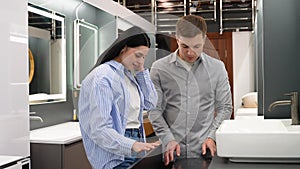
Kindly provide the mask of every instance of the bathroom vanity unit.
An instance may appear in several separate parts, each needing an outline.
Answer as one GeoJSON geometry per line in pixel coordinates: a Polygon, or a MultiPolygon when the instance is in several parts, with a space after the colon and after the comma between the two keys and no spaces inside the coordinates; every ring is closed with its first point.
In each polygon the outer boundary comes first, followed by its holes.
{"type": "Polygon", "coordinates": [[[291,125],[293,120],[289,119],[265,119],[261,116],[248,116],[248,117],[236,119],[237,120],[227,120],[223,121],[221,125],[218,129],[216,133],[216,140],[217,144],[218,156],[229,158],[230,161],[235,162],[250,162],[254,163],[258,162],[279,163],[300,163],[300,149],[299,145],[300,135],[300,125],[291,125]]]}
{"type": "Polygon", "coordinates": [[[31,169],[92,169],[87,159],[83,145],[79,126],[79,122],[69,122],[30,131],[30,137],[31,164],[31,169]]]}

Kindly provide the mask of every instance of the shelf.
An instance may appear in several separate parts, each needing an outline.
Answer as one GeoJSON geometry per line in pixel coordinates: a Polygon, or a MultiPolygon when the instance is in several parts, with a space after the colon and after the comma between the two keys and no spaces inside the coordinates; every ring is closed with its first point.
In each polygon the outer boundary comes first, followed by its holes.
{"type": "Polygon", "coordinates": [[[152,15],[152,13],[150,12],[138,12],[136,13],[142,17],[151,17],[152,15]]]}
{"type": "Polygon", "coordinates": [[[136,13],[139,13],[146,12],[144,13],[149,12],[151,13],[152,12],[151,9],[143,10],[145,9],[141,9],[137,10],[139,9],[133,9],[135,10],[131,10],[136,13]]]}
{"type": "Polygon", "coordinates": [[[252,18],[248,18],[247,17],[243,18],[224,18],[221,20],[226,21],[247,21],[252,20],[252,18]]]}
{"type": "Polygon", "coordinates": [[[177,25],[173,24],[175,25],[157,25],[157,27],[162,28],[171,27],[175,27],[177,25]]]}
{"type": "Polygon", "coordinates": [[[157,21],[176,21],[177,23],[178,19],[179,18],[165,18],[163,19],[157,19],[157,21]]]}
{"type": "Polygon", "coordinates": [[[171,14],[180,13],[184,14],[186,12],[184,11],[158,11],[155,13],[160,14],[171,14]]]}
{"type": "Polygon", "coordinates": [[[155,0],[156,2],[161,3],[174,2],[183,2],[183,0],[155,0]]]}
{"type": "Polygon", "coordinates": [[[182,4],[178,5],[173,5],[169,4],[167,5],[157,5],[156,8],[164,8],[162,9],[167,8],[182,8],[186,7],[182,4]]]}
{"type": "Polygon", "coordinates": [[[253,28],[249,27],[226,27],[222,29],[225,30],[234,30],[238,32],[240,30],[248,30],[253,28]]]}
{"type": "Polygon", "coordinates": [[[234,30],[238,31],[243,30],[253,30],[255,14],[255,0],[245,0],[244,2],[240,0],[220,0],[220,5],[219,3],[220,11],[220,31],[221,35],[224,30],[234,30]]]}
{"type": "Polygon", "coordinates": [[[204,20],[211,21],[216,21],[217,19],[217,4],[216,0],[189,0],[189,5],[188,3],[189,9],[189,13],[192,14],[200,16],[201,16],[206,19],[204,20]]]}
{"type": "Polygon", "coordinates": [[[232,8],[228,9],[226,8],[221,11],[226,12],[235,12],[248,11],[252,11],[252,8],[232,8]]]}
{"type": "Polygon", "coordinates": [[[130,9],[135,8],[135,9],[138,8],[151,8],[152,7],[151,4],[147,5],[143,5],[137,4],[135,5],[125,6],[130,9]]]}
{"type": "Polygon", "coordinates": [[[190,10],[191,13],[207,13],[214,12],[214,10],[199,10],[193,11],[195,10],[190,10]]]}

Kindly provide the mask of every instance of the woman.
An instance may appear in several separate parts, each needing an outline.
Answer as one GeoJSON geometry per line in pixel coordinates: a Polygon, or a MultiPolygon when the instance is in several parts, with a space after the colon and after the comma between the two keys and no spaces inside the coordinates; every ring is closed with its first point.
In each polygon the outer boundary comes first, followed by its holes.
{"type": "Polygon", "coordinates": [[[134,27],[125,31],[99,58],[96,64],[92,70],[82,82],[79,100],[79,120],[84,146],[90,163],[94,169],[110,169],[115,168],[117,169],[126,168],[132,164],[137,160],[137,153],[150,150],[158,146],[158,143],[146,143],[143,125],[143,118],[142,111],[151,109],[156,106],[157,96],[154,86],[150,79],[149,71],[144,69],[144,61],[150,46],[150,41],[148,36],[140,28],[134,27]]]}

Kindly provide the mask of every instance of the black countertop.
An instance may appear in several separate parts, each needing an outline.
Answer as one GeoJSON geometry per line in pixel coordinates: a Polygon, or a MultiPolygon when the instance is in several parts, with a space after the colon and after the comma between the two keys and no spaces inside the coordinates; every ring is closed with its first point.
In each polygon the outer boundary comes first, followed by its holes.
{"type": "Polygon", "coordinates": [[[164,166],[162,159],[161,147],[159,147],[154,150],[148,153],[144,158],[140,160],[128,169],[300,169],[300,164],[282,163],[235,163],[228,160],[230,159],[218,157],[216,156],[211,159],[213,160],[207,159],[192,159],[194,158],[186,159],[176,159],[174,163],[169,164],[168,166],[164,166]]]}
{"type": "Polygon", "coordinates": [[[211,162],[208,169],[300,169],[300,164],[294,163],[238,163],[229,161],[229,159],[225,158],[218,157],[214,157],[211,162]]]}

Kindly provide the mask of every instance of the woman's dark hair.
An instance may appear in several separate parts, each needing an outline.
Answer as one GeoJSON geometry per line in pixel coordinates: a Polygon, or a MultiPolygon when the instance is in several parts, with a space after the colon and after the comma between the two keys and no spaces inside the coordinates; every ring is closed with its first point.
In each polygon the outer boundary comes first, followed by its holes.
{"type": "Polygon", "coordinates": [[[92,70],[101,64],[114,59],[115,58],[119,55],[121,51],[125,46],[129,47],[133,47],[144,46],[150,47],[150,40],[147,34],[140,28],[135,26],[136,27],[132,27],[121,33],[121,34],[113,43],[113,44],[100,55],[96,63],[92,69],[90,70],[92,70]]]}

